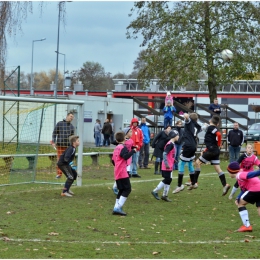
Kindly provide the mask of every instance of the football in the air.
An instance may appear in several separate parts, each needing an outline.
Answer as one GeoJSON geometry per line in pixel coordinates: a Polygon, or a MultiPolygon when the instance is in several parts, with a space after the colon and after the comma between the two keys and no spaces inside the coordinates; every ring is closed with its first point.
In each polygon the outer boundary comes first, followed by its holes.
{"type": "Polygon", "coordinates": [[[224,61],[229,61],[233,59],[233,55],[232,51],[231,51],[228,49],[224,49],[221,53],[221,55],[224,61]]]}

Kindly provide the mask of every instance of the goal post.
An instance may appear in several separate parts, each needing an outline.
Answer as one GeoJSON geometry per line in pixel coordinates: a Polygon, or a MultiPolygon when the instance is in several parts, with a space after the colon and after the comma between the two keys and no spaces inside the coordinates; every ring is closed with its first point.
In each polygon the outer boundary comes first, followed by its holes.
{"type": "Polygon", "coordinates": [[[82,186],[83,135],[83,117],[84,101],[78,100],[43,99],[39,98],[4,96],[0,96],[0,119],[2,123],[2,127],[0,127],[0,171],[2,176],[0,179],[0,185],[5,185],[36,182],[34,183],[48,183],[59,184],[64,183],[65,177],[56,180],[56,165],[57,157],[56,152],[49,143],[52,138],[52,133],[55,126],[54,121],[54,114],[56,111],[56,116],[57,122],[65,118],[68,112],[74,112],[74,119],[72,123],[74,125],[76,134],[81,138],[77,153],[77,170],[78,174],[77,183],[78,186],[82,186]]]}

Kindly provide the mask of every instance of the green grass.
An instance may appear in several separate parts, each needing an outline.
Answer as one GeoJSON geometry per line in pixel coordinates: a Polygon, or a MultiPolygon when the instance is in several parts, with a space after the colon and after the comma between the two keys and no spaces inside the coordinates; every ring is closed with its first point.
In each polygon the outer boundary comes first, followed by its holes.
{"type": "MultiPolygon", "coordinates": [[[[0,231],[3,239],[0,243],[0,252],[1,258],[92,258],[106,259],[139,258],[152,259],[173,258],[192,259],[213,258],[217,259],[230,258],[238,258],[242,259],[259,258],[260,243],[259,236],[260,231],[259,222],[255,206],[249,205],[248,208],[253,229],[253,233],[238,233],[233,231],[241,227],[241,221],[235,204],[226,197],[221,197],[222,187],[218,177],[211,166],[203,166],[199,181],[199,189],[190,191],[186,189],[178,194],[171,194],[177,183],[175,171],[169,195],[172,202],[157,201],[151,196],[151,191],[159,182],[163,178],[153,174],[153,166],[147,170],[139,170],[140,179],[131,178],[132,191],[123,209],[129,214],[125,217],[111,215],[115,200],[115,196],[112,191],[113,177],[113,168],[106,156],[101,161],[103,166],[95,167],[88,165],[84,166],[83,187],[72,187],[75,194],[74,198],[65,198],[60,196],[62,185],[36,184],[30,184],[7,186],[0,187],[1,205],[1,212],[0,231]]],[[[235,181],[226,175],[228,182],[232,185],[235,181]]],[[[227,162],[222,162],[222,169],[226,170],[227,162]]],[[[187,172],[183,181],[187,182],[188,177],[187,172]]]]}

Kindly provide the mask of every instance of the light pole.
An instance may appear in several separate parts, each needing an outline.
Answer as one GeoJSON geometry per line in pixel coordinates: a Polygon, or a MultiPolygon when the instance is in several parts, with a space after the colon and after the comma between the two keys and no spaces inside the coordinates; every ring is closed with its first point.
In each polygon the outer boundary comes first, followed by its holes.
{"type": "MultiPolygon", "coordinates": [[[[58,5],[59,9],[58,16],[58,33],[57,40],[56,61],[56,72],[55,79],[54,94],[54,98],[57,99],[57,95],[58,79],[58,67],[59,51],[59,39],[60,23],[60,18],[61,8],[61,4],[64,4],[66,2],[72,2],[70,1],[60,1],[58,5]]],[[[54,128],[56,124],[56,116],[57,110],[56,105],[55,103],[54,110],[54,128]]]]}
{"type": "MultiPolygon", "coordinates": [[[[66,54],[64,54],[59,52],[57,53],[64,56],[64,75],[63,88],[63,95],[64,97],[64,93],[65,81],[65,70],[66,58],[66,54]]],[[[56,51],[55,51],[56,53],[58,52],[56,51]]]]}
{"type": "Polygon", "coordinates": [[[32,54],[31,69],[31,74],[30,89],[30,95],[32,96],[34,95],[33,80],[34,76],[33,78],[33,60],[34,46],[34,42],[39,41],[43,41],[47,39],[45,38],[44,38],[37,40],[33,40],[32,43],[32,54]]]}

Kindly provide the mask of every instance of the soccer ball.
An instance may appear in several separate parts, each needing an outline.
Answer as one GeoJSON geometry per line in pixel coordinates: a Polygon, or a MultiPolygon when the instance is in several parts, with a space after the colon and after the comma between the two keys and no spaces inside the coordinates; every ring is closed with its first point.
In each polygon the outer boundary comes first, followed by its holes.
{"type": "Polygon", "coordinates": [[[233,55],[232,51],[231,51],[228,49],[224,49],[221,53],[221,55],[224,61],[229,61],[233,59],[233,55]]]}

